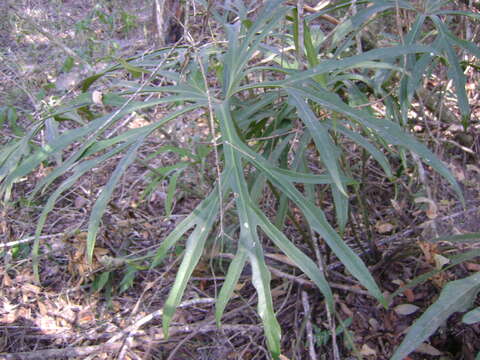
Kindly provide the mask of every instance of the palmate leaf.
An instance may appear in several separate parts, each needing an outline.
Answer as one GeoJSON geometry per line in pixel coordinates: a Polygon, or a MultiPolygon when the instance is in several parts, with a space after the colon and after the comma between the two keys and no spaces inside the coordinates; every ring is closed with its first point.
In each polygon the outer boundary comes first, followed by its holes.
{"type": "Polygon", "coordinates": [[[262,211],[255,206],[252,206],[252,210],[257,215],[259,224],[262,229],[278,248],[282,250],[288,258],[312,280],[318,287],[324,296],[329,307],[330,311],[334,312],[334,302],[332,293],[329,285],[324,275],[313,261],[296,247],[278,228],[271,223],[262,211]]]}
{"type": "Polygon", "coordinates": [[[389,296],[392,299],[401,294],[407,289],[412,288],[429,280],[436,275],[442,272],[447,271],[457,265],[475,258],[476,257],[480,256],[480,249],[475,249],[467,252],[448,257],[449,263],[445,266],[440,269],[435,269],[428,272],[420,275],[416,277],[410,281],[405,285],[399,288],[389,296]]]}
{"type": "MultiPolygon", "coordinates": [[[[204,219],[208,218],[209,209],[214,208],[214,204],[218,201],[218,189],[214,188],[206,198],[200,202],[200,203],[186,218],[181,221],[169,235],[165,238],[157,249],[152,255],[153,258],[150,267],[151,269],[159,265],[165,258],[168,252],[187,231],[200,223],[204,219]]],[[[228,173],[224,172],[223,176],[228,179],[228,173]]]]}
{"type": "Polygon", "coordinates": [[[465,314],[462,319],[462,322],[466,324],[474,324],[478,322],[480,322],[480,307],[478,307],[474,309],[465,314]]]}
{"type": "MultiPolygon", "coordinates": [[[[395,3],[388,1],[375,1],[372,5],[363,10],[360,11],[355,15],[349,18],[345,21],[338,25],[334,33],[332,43],[332,47],[336,47],[340,41],[343,41],[350,32],[357,31],[373,16],[378,13],[389,9],[395,7],[395,3]]],[[[401,1],[402,5],[408,5],[403,1],[401,1]]]]}
{"type": "Polygon", "coordinates": [[[350,272],[354,276],[368,289],[371,294],[375,297],[383,304],[385,304],[385,300],[368,269],[362,261],[343,241],[327,221],[323,212],[299,192],[287,178],[283,178],[278,172],[277,169],[270,164],[262,157],[253,151],[239,140],[235,132],[235,128],[230,117],[225,115],[222,122],[224,137],[228,132],[228,137],[232,142],[225,140],[225,143],[246,160],[254,165],[257,169],[261,170],[264,176],[301,209],[309,222],[312,229],[321,235],[335,254],[342,262],[350,272]]]}
{"type": "MultiPolygon", "coordinates": [[[[38,124],[37,126],[33,126],[31,130],[19,140],[15,140],[5,145],[2,150],[2,155],[0,155],[0,194],[4,194],[5,201],[9,201],[11,189],[14,182],[19,179],[15,174],[19,168],[22,168],[27,160],[31,155],[31,140],[42,127],[38,124]]],[[[26,173],[27,174],[35,169],[35,166],[31,166],[26,173]]]]}

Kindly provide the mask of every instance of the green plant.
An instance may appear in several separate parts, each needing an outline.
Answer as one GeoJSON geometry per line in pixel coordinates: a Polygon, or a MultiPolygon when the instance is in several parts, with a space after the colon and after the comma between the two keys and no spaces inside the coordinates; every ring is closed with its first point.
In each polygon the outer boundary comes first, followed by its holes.
{"type": "Polygon", "coordinates": [[[137,16],[133,15],[128,12],[124,10],[120,10],[120,22],[122,26],[121,30],[126,34],[133,30],[134,29],[138,26],[138,20],[137,16]]]}
{"type": "MultiPolygon", "coordinates": [[[[237,252],[228,269],[216,303],[216,316],[218,324],[246,263],[251,265],[253,283],[258,295],[258,311],[263,323],[268,346],[275,358],[280,354],[280,327],[276,319],[270,287],[270,275],[263,253],[263,245],[267,238],[289,257],[320,289],[330,312],[335,310],[333,295],[325,276],[316,263],[282,232],[291,205],[299,209],[312,232],[321,236],[348,271],[381,303],[386,306],[382,293],[362,260],[339,236],[348,222],[349,189],[359,183],[343,152],[343,138],[355,143],[380,164],[389,179],[396,177],[390,166],[390,159],[400,160],[405,169],[413,165],[408,156],[413,152],[446,179],[461,198],[460,188],[446,166],[426,147],[409,134],[407,113],[421,79],[435,62],[448,64],[457,91],[464,125],[468,125],[468,104],[464,90],[465,80],[452,45],[460,46],[478,56],[480,51],[475,45],[456,38],[441,20],[441,16],[459,12],[444,11],[433,1],[426,1],[424,9],[418,9],[406,1],[374,1],[338,27],[331,37],[311,26],[316,16],[350,7],[353,2],[343,1],[313,16],[299,19],[298,13],[278,0],[270,0],[252,21],[242,1],[235,1],[231,10],[239,18],[237,26],[228,24],[229,16],[212,10],[214,18],[222,24],[228,40],[226,45],[189,46],[161,49],[146,56],[129,58],[83,81],[82,93],[69,103],[54,109],[19,138],[6,145],[0,155],[0,191],[8,202],[14,183],[36,169],[42,162],[54,157],[61,159],[54,170],[38,182],[30,197],[34,197],[64,176],[63,180],[50,195],[38,222],[32,256],[37,279],[39,262],[39,238],[48,215],[58,198],[83,175],[118,154],[124,154],[99,194],[91,212],[88,226],[87,255],[91,261],[102,216],[117,184],[127,169],[136,159],[146,139],[167,123],[194,110],[203,109],[209,119],[217,179],[209,194],[162,242],[156,251],[136,261],[148,261],[151,267],[159,265],[180,240],[187,236],[183,258],[164,308],[163,327],[166,334],[171,320],[210,236],[230,241],[237,252]],[[399,8],[407,9],[418,16],[401,42],[399,38],[389,46],[355,54],[352,40],[373,15],[395,12],[399,8]],[[159,105],[170,108],[170,113],[146,126],[117,133],[112,131],[126,115],[159,105]],[[170,84],[157,86],[138,82],[119,83],[125,90],[103,89],[100,98],[92,87],[103,76],[125,70],[135,79],[141,75],[170,84]],[[319,184],[328,186],[335,204],[337,232],[314,200],[319,184]],[[40,149],[31,147],[32,141],[45,126],[53,128],[64,120],[73,120],[77,126],[54,134],[40,149]],[[275,220],[262,208],[263,194],[269,190],[275,195],[279,206],[275,220]],[[314,143],[316,160],[324,169],[324,173],[313,173],[306,165],[310,160],[307,148],[314,143]],[[369,104],[365,89],[385,105],[386,115],[381,118],[369,104]],[[235,222],[226,225],[225,203],[233,198],[235,222]],[[434,38],[423,34],[422,27],[428,18],[435,27],[434,38]],[[106,114],[99,111],[99,107],[115,109],[106,114]],[[74,151],[69,151],[72,144],[79,144],[74,151]],[[294,45],[294,52],[286,50],[289,45],[294,45]],[[159,98],[145,98],[153,93],[159,98]]],[[[168,214],[181,171],[194,164],[180,162],[170,168],[152,170],[152,184],[170,175],[170,184],[165,209],[168,214]]],[[[207,152],[190,156],[198,163],[204,162],[207,152]]],[[[161,151],[185,152],[189,150],[169,148],[161,151]]]]}

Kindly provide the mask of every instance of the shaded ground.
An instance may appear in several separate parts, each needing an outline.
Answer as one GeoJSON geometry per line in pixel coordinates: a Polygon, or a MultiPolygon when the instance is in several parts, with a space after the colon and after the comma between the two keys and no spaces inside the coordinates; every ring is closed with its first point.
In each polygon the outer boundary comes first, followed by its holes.
{"type": "MultiPolygon", "coordinates": [[[[256,306],[255,291],[245,272],[223,319],[224,326],[220,329],[215,326],[213,300],[222,281],[230,249],[200,263],[186,292],[183,305],[176,313],[168,340],[164,337],[161,327],[161,309],[173,281],[178,262],[174,255],[154,270],[139,269],[132,283],[119,284],[125,273],[125,264],[111,263],[108,259],[143,254],[160,242],[199,201],[215,177],[214,167],[208,165],[203,179],[194,171],[188,173],[175,202],[172,216],[164,217],[165,183],[143,200],[140,195],[148,183],[148,166],[140,160],[131,167],[104,218],[93,265],[88,267],[84,258],[87,220],[97,189],[103,185],[115,165],[113,161],[82,180],[58,202],[46,224],[41,267],[42,288],[36,285],[29,257],[31,239],[42,204],[42,197],[27,209],[25,198],[40,177],[50,170],[45,168],[14,187],[13,204],[0,210],[0,239],[3,243],[0,270],[0,353],[30,352],[23,358],[140,359],[268,359],[256,306]],[[103,283],[102,291],[95,291],[103,283]]],[[[419,121],[418,135],[424,138],[449,165],[465,189],[466,207],[460,205],[448,187],[426,169],[426,180],[438,201],[434,204],[413,202],[409,193],[402,194],[392,203],[395,186],[387,182],[372,163],[364,194],[369,210],[368,223],[356,215],[345,234],[345,240],[365,256],[381,288],[388,296],[416,277],[437,267],[439,256],[476,248],[479,244],[426,243],[433,237],[480,231],[479,96],[475,84],[479,83],[479,75],[471,70],[467,75],[471,86],[469,93],[472,103],[472,124],[467,140],[457,127],[441,122],[427,109],[421,119],[432,126],[429,130],[419,121]]],[[[480,269],[479,258],[473,258],[399,294],[385,310],[357,284],[332,257],[329,262],[329,277],[335,290],[339,315],[346,323],[349,336],[338,336],[338,342],[344,359],[352,352],[352,344],[366,359],[388,359],[413,321],[432,303],[444,284],[480,269]],[[419,307],[408,315],[397,306],[404,303],[419,307]]],[[[153,46],[149,38],[151,9],[139,7],[135,2],[117,1],[113,9],[109,2],[81,1],[37,1],[15,4],[40,26],[79,54],[96,69],[100,69],[115,57],[146,51],[153,46]],[[126,17],[134,12],[136,18],[126,17]]],[[[78,64],[68,70],[68,54],[10,11],[0,37],[2,52],[0,102],[20,109],[18,125],[27,128],[30,120],[24,114],[41,110],[43,102],[54,101],[72,90],[84,74],[78,64]]],[[[307,359],[306,328],[311,324],[318,349],[327,352],[331,349],[324,304],[318,291],[269,244],[265,248],[273,274],[272,286],[277,314],[284,334],[282,347],[286,359],[307,359]]],[[[430,340],[422,351],[411,355],[411,359],[472,359],[480,349],[480,325],[462,325],[456,313],[430,340]]],[[[206,141],[207,121],[198,113],[199,120],[182,119],[173,124],[141,150],[141,158],[145,158],[161,145],[174,143],[189,146],[195,136],[206,141]]],[[[172,154],[155,158],[155,165],[173,163],[179,159],[172,154]]],[[[300,240],[301,234],[289,223],[289,238],[300,240]]],[[[412,182],[408,188],[411,193],[422,191],[423,184],[412,182]]],[[[163,109],[159,108],[138,121],[146,121],[160,115],[163,109]]],[[[6,137],[15,136],[15,126],[3,127],[6,137]]],[[[333,219],[331,200],[327,197],[323,204],[333,219]]],[[[354,214],[360,214],[358,199],[353,198],[354,214]]],[[[273,206],[266,198],[265,207],[273,206]]],[[[455,108],[445,104],[455,115],[455,108]]]]}

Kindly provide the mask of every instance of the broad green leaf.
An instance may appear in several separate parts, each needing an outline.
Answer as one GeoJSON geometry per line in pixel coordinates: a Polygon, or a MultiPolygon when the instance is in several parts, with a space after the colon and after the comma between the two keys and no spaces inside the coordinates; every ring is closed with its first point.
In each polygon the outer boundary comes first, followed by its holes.
{"type": "Polygon", "coordinates": [[[480,256],[480,249],[476,249],[450,257],[448,257],[449,261],[448,265],[443,267],[442,269],[436,269],[423,274],[418,276],[409,282],[405,285],[396,290],[390,297],[392,299],[398,295],[404,292],[405,288],[406,289],[412,288],[427,281],[436,275],[442,272],[447,271],[453,267],[464,262],[475,258],[476,257],[480,256]]]}
{"type": "Polygon", "coordinates": [[[144,69],[138,66],[133,65],[130,63],[120,58],[117,59],[117,60],[134,78],[138,78],[139,77],[144,73],[151,73],[151,71],[144,69]]]}
{"type": "Polygon", "coordinates": [[[441,10],[443,11],[439,11],[434,15],[461,15],[471,17],[475,19],[480,20],[480,14],[473,12],[457,10],[441,10]]]}
{"type": "Polygon", "coordinates": [[[465,314],[462,319],[462,322],[470,325],[475,323],[480,322],[480,307],[478,307],[474,309],[465,314]]]}
{"type": "Polygon", "coordinates": [[[8,107],[7,106],[3,106],[1,107],[0,108],[0,128],[3,125],[7,118],[8,107]]]}
{"type": "Polygon", "coordinates": [[[108,271],[105,271],[100,274],[101,275],[96,276],[96,277],[92,285],[93,290],[96,292],[98,292],[102,290],[108,282],[110,278],[110,274],[112,274],[108,271]]]}
{"type": "Polygon", "coordinates": [[[255,51],[257,50],[262,40],[271,33],[272,29],[280,22],[285,13],[288,11],[288,7],[279,6],[282,1],[280,0],[268,1],[266,6],[257,15],[255,21],[248,31],[244,38],[240,42],[238,34],[234,30],[232,26],[226,26],[228,38],[228,50],[224,57],[223,63],[224,67],[223,78],[224,78],[223,93],[226,98],[230,98],[233,95],[244,76],[243,72],[246,65],[255,51]]]}
{"type": "Polygon", "coordinates": [[[343,72],[349,69],[358,67],[360,63],[389,59],[399,58],[405,55],[421,53],[429,53],[433,55],[439,55],[439,50],[431,46],[413,44],[406,46],[396,46],[376,49],[365,52],[359,55],[356,55],[342,59],[325,60],[315,67],[311,69],[303,71],[294,71],[289,73],[290,75],[284,80],[267,81],[247,84],[239,87],[235,92],[236,93],[246,90],[258,88],[268,88],[289,87],[293,84],[314,78],[319,74],[324,74],[339,70],[343,72]]]}
{"type": "Polygon", "coordinates": [[[355,16],[349,17],[339,25],[338,25],[334,31],[332,43],[332,47],[336,47],[340,41],[343,41],[347,35],[351,32],[359,30],[361,26],[373,16],[378,13],[390,9],[395,5],[393,3],[383,2],[379,3],[373,4],[367,8],[358,12],[355,16]]]}
{"type": "Polygon", "coordinates": [[[441,22],[442,30],[443,35],[447,36],[450,41],[456,45],[464,49],[469,52],[473,55],[478,59],[480,59],[480,47],[476,45],[473,41],[469,41],[456,37],[450,30],[449,32],[448,28],[442,23],[441,22]]]}
{"type": "MultiPolygon", "coordinates": [[[[4,184],[7,185],[12,183],[31,172],[51,156],[56,153],[60,153],[67,147],[93,131],[94,129],[102,126],[108,118],[105,116],[89,123],[84,127],[78,128],[73,130],[67,131],[53,141],[38,150],[30,156],[5,179],[4,184]]],[[[58,174],[57,177],[65,173],[68,168],[73,165],[73,161],[66,160],[61,166],[55,169],[65,169],[58,174]]],[[[79,156],[75,156],[78,152],[71,156],[70,156],[69,160],[73,158],[77,160],[79,156]]],[[[92,144],[90,143],[84,145],[81,149],[87,148],[92,144]]]]}
{"type": "Polygon", "coordinates": [[[25,130],[17,123],[18,119],[18,115],[16,110],[14,107],[8,106],[6,116],[8,124],[10,128],[15,135],[19,137],[23,137],[25,134],[25,130]]]}
{"type": "Polygon", "coordinates": [[[261,250],[261,246],[258,242],[255,244],[255,251],[249,253],[249,258],[252,270],[252,282],[258,294],[258,301],[257,310],[259,315],[263,322],[265,335],[267,339],[267,344],[269,349],[272,354],[273,358],[277,358],[280,354],[280,349],[281,329],[274,312],[273,305],[272,295],[270,287],[271,275],[266,265],[264,256],[261,250]]]}
{"type": "MultiPolygon", "coordinates": [[[[14,182],[15,182],[21,177],[16,175],[20,168],[22,168],[27,161],[30,156],[31,141],[40,129],[41,125],[36,125],[24,136],[19,140],[13,142],[11,146],[7,146],[5,150],[5,157],[2,162],[0,169],[0,194],[3,194],[6,202],[10,199],[11,191],[14,182]],[[23,160],[25,157],[27,160],[23,160]]],[[[34,170],[36,166],[31,164],[25,174],[27,174],[34,170]]]]}
{"type": "Polygon", "coordinates": [[[440,10],[441,8],[442,7],[446,5],[451,1],[449,0],[425,0],[423,5],[425,10],[425,13],[434,13],[440,10]]]}
{"type": "Polygon", "coordinates": [[[402,360],[412,352],[422,343],[428,339],[454,312],[463,312],[471,307],[480,289],[480,272],[466,278],[448,283],[443,289],[439,297],[411,327],[404,339],[393,355],[392,360],[402,360]]]}
{"type": "Polygon", "coordinates": [[[478,242],[479,239],[480,241],[480,233],[468,233],[466,234],[454,235],[442,236],[429,240],[431,242],[443,241],[450,242],[478,242]]]}
{"type": "Polygon", "coordinates": [[[126,273],[125,274],[120,282],[119,287],[119,293],[122,293],[132,287],[135,279],[136,274],[138,271],[137,267],[133,266],[129,264],[127,267],[126,273]]]}
{"type": "MultiPolygon", "coordinates": [[[[131,136],[134,138],[141,136],[147,135],[163,125],[181,115],[199,107],[201,105],[196,105],[187,106],[171,113],[155,123],[136,129],[131,130],[115,138],[97,142],[95,137],[85,143],[65,161],[61,166],[57,167],[37,184],[33,192],[32,197],[39,191],[47,187],[57,178],[61,176],[79,160],[83,157],[93,154],[96,151],[100,151],[118,141],[125,141],[131,136]]],[[[65,133],[60,136],[57,142],[55,142],[53,150],[47,152],[44,150],[35,157],[30,157],[28,167],[25,169],[18,170],[16,174],[12,174],[11,177],[19,177],[30,171],[29,169],[36,166],[53,152],[60,151],[75,141],[79,141],[84,136],[94,133],[99,129],[106,126],[105,122],[112,116],[106,115],[89,123],[86,127],[79,128],[65,133]]],[[[114,117],[120,116],[121,112],[114,117]]]]}
{"type": "MultiPolygon", "coordinates": [[[[60,135],[57,121],[53,118],[50,118],[45,121],[46,139],[47,143],[54,142],[60,135]]],[[[54,157],[57,165],[61,165],[62,161],[62,158],[61,153],[56,153],[53,155],[54,157]]]]}

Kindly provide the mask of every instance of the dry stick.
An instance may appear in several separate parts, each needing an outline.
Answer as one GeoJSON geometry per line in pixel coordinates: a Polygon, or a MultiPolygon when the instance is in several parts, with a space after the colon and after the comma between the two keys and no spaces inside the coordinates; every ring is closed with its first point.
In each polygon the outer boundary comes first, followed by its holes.
{"type": "Polygon", "coordinates": [[[167,24],[164,19],[169,18],[163,14],[165,10],[166,12],[165,5],[165,1],[162,1],[161,5],[159,0],[154,0],[153,8],[154,14],[154,18],[155,28],[157,32],[157,43],[161,46],[165,45],[165,39],[167,24]]]}
{"type": "MultiPolygon", "coordinates": [[[[210,89],[208,84],[207,73],[205,69],[192,35],[185,24],[184,29],[185,36],[191,45],[194,51],[195,58],[199,65],[201,72],[207,97],[209,116],[209,126],[212,139],[212,145],[214,149],[215,168],[216,168],[218,188],[219,204],[219,222],[220,232],[217,238],[225,236],[224,227],[224,222],[225,210],[223,206],[223,188],[220,163],[220,157],[218,151],[218,145],[216,136],[216,132],[214,116],[214,111],[212,101],[212,97],[210,93],[210,89]]],[[[217,291],[216,280],[214,280],[215,298],[217,295],[217,291]]],[[[213,269],[212,261],[210,265],[213,277],[215,277],[215,272],[213,269]]]]}
{"type": "MultiPolygon", "coordinates": [[[[268,267],[271,273],[276,276],[290,280],[302,286],[313,288],[317,286],[311,281],[307,279],[286,273],[273,267],[269,266],[268,267]]],[[[373,297],[368,291],[362,290],[352,286],[338,283],[329,282],[330,287],[337,289],[354,293],[360,295],[364,296],[373,297]]]]}
{"type": "Polygon", "coordinates": [[[193,332],[192,332],[187,336],[186,336],[180,341],[178,343],[175,347],[170,353],[167,359],[165,360],[174,360],[174,357],[178,350],[188,341],[196,336],[199,333],[200,327],[197,331],[193,332]]]}
{"type": "MultiPolygon", "coordinates": [[[[398,35],[400,37],[401,43],[402,45],[406,45],[405,44],[402,27],[402,23],[400,15],[400,8],[398,2],[398,0],[395,0],[395,16],[398,35]]],[[[404,58],[405,60],[406,58],[406,54],[404,58]]]]}
{"type": "Polygon", "coordinates": [[[98,134],[99,134],[110,125],[112,124],[112,120],[124,110],[133,100],[145,87],[149,83],[151,82],[160,70],[163,65],[176,48],[174,45],[165,56],[165,58],[161,61],[158,64],[150,75],[124,103],[98,128],[95,132],[88,136],[84,143],[88,143],[92,139],[98,134]]]}
{"type": "MultiPolygon", "coordinates": [[[[109,343],[115,343],[120,340],[124,336],[136,332],[140,327],[156,318],[157,318],[163,315],[163,308],[146,315],[148,316],[143,317],[122,331],[115,335],[106,342],[109,343]]],[[[189,307],[190,306],[202,304],[211,304],[215,303],[215,299],[211,298],[201,298],[199,299],[195,299],[183,302],[184,303],[179,304],[177,308],[189,307]]]]}
{"type": "MultiPolygon", "coordinates": [[[[169,271],[168,270],[161,276],[156,278],[154,282],[144,288],[137,301],[129,317],[128,321],[130,322],[133,316],[135,316],[139,310],[140,304],[142,300],[145,295],[145,293],[153,287],[157,281],[165,279],[164,278],[164,274],[169,271]]],[[[132,333],[129,333],[124,340],[118,356],[118,360],[124,359],[126,352],[131,346],[132,342],[132,333]]],[[[153,269],[149,269],[147,276],[149,275],[152,270],[153,269]]],[[[176,264],[178,258],[172,263],[176,264]]]]}
{"type": "Polygon", "coordinates": [[[306,319],[306,333],[308,344],[309,349],[309,353],[311,360],[315,360],[317,359],[317,355],[315,351],[315,342],[313,336],[313,330],[312,323],[310,319],[311,313],[309,301],[307,292],[306,291],[302,291],[302,302],[306,319]]]}
{"type": "MultiPolygon", "coordinates": [[[[30,242],[35,240],[35,236],[31,236],[22,239],[0,244],[0,249],[4,249],[16,246],[21,244],[30,242]]],[[[66,234],[64,233],[57,233],[59,234],[45,235],[38,237],[41,239],[47,239],[52,238],[58,236],[63,236],[66,234]]]]}

